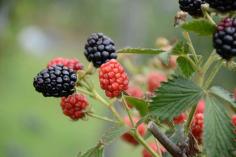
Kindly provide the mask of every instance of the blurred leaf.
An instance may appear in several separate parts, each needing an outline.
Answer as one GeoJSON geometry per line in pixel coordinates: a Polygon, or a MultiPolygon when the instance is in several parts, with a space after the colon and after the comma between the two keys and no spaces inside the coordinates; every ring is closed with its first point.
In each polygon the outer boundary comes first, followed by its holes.
{"type": "Polygon", "coordinates": [[[153,49],[149,48],[151,49],[147,48],[123,48],[125,49],[121,49],[116,52],[119,53],[125,53],[140,54],[159,54],[163,52],[165,52],[165,51],[158,49],[153,49]]]}
{"type": "Polygon", "coordinates": [[[114,140],[118,138],[130,129],[123,125],[117,125],[111,128],[107,131],[106,131],[101,140],[103,144],[109,144],[113,142],[114,140]]]}
{"type": "Polygon", "coordinates": [[[185,23],[181,26],[184,30],[193,32],[198,34],[199,35],[203,35],[203,36],[207,35],[211,35],[215,32],[216,28],[216,26],[212,24],[208,21],[204,19],[200,19],[202,20],[194,20],[190,22],[185,23]]]}
{"type": "Polygon", "coordinates": [[[184,78],[180,76],[174,76],[174,78],[165,83],[163,83],[161,87],[156,91],[155,92],[156,96],[152,98],[152,100],[151,104],[149,108],[150,112],[151,115],[155,115],[161,119],[166,119],[171,120],[175,117],[189,108],[194,107],[192,106],[197,105],[198,101],[200,100],[203,94],[203,90],[190,80],[184,78]]]}
{"type": "Polygon", "coordinates": [[[83,153],[79,153],[77,157],[103,157],[104,156],[103,153],[104,149],[103,145],[99,144],[98,145],[92,148],[91,148],[85,152],[83,153]]]}
{"type": "Polygon", "coordinates": [[[182,56],[181,56],[177,58],[177,62],[184,76],[186,76],[188,79],[195,71],[195,70],[193,66],[190,61],[186,58],[182,56]]]}
{"type": "Polygon", "coordinates": [[[130,104],[138,110],[141,116],[145,116],[148,112],[148,103],[145,101],[141,99],[135,98],[136,97],[125,96],[125,98],[128,104],[130,104]]]}
{"type": "Polygon", "coordinates": [[[233,130],[233,126],[231,123],[230,118],[228,114],[226,109],[224,107],[222,100],[216,96],[208,94],[206,97],[206,108],[204,114],[204,148],[206,151],[208,157],[233,157],[232,152],[232,150],[236,148],[236,143],[234,140],[236,137],[236,135],[233,130]]]}
{"type": "Polygon", "coordinates": [[[187,42],[185,41],[180,41],[178,42],[177,42],[173,48],[172,47],[171,53],[177,55],[179,55],[188,54],[190,50],[189,51],[189,46],[187,42]]]}
{"type": "Polygon", "coordinates": [[[215,86],[211,88],[210,91],[211,93],[227,102],[232,106],[235,108],[236,108],[236,103],[232,95],[233,94],[229,92],[221,87],[217,87],[215,86]]]}

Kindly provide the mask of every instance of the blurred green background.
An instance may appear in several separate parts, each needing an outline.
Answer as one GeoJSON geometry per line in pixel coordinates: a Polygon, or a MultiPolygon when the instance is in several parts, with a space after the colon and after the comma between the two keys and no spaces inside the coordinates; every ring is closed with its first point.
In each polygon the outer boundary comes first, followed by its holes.
{"type": "MultiPolygon", "coordinates": [[[[87,66],[87,63],[83,55],[83,46],[87,37],[93,32],[103,32],[113,38],[118,48],[126,46],[141,47],[154,47],[155,39],[160,36],[164,36],[172,40],[181,37],[181,31],[173,27],[174,16],[178,9],[177,0],[150,0],[148,1],[138,0],[30,0],[0,0],[0,99],[0,157],[71,157],[76,156],[79,151],[83,151],[94,145],[102,134],[105,128],[109,127],[108,125],[96,120],[83,121],[73,122],[63,115],[59,105],[60,100],[52,98],[46,98],[34,91],[32,84],[33,77],[44,67],[50,59],[56,56],[76,57],[87,66]]],[[[126,144],[121,141],[118,141],[106,150],[106,156],[111,157],[123,156],[121,157],[140,156],[141,147],[135,148],[126,144]]],[[[235,73],[223,69],[215,82],[223,86],[229,90],[236,86],[235,73]]],[[[193,40],[196,47],[203,55],[208,55],[212,48],[210,38],[193,36],[193,40]]],[[[98,103],[91,101],[91,103],[96,109],[102,113],[107,114],[98,103]]]]}

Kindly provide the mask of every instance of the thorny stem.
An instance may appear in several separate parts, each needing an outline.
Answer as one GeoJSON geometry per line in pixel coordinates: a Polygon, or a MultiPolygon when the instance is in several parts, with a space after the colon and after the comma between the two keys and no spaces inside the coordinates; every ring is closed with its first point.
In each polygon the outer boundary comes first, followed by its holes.
{"type": "Polygon", "coordinates": [[[93,94],[95,99],[99,101],[111,110],[111,111],[117,119],[118,120],[121,122],[123,122],[123,120],[119,114],[116,110],[112,105],[111,103],[110,103],[101,96],[98,94],[96,90],[93,90],[93,94]]]}
{"type": "Polygon", "coordinates": [[[94,114],[95,113],[88,112],[87,115],[94,118],[105,121],[115,123],[120,123],[120,122],[112,120],[112,119],[98,115],[94,114]]]}
{"type": "Polygon", "coordinates": [[[193,45],[192,41],[188,32],[183,32],[183,35],[187,41],[191,51],[193,54],[194,59],[196,63],[200,63],[199,62],[196,51],[195,50],[193,46],[193,45]]]}
{"type": "Polygon", "coordinates": [[[192,108],[188,117],[189,117],[187,120],[185,127],[185,133],[188,133],[190,128],[191,128],[191,126],[193,119],[197,106],[196,104],[195,107],[192,108]]]}
{"type": "Polygon", "coordinates": [[[157,126],[154,122],[150,121],[148,125],[148,128],[149,130],[153,135],[167,150],[173,157],[187,157],[185,153],[183,153],[181,149],[174,143],[163,133],[159,130],[157,126]]]}
{"type": "Polygon", "coordinates": [[[223,64],[223,63],[221,60],[220,63],[216,65],[212,72],[208,78],[204,86],[206,90],[210,85],[211,83],[214,79],[217,74],[221,68],[223,64]]]}
{"type": "Polygon", "coordinates": [[[212,24],[216,26],[217,26],[215,22],[209,14],[208,11],[209,5],[207,4],[203,4],[201,7],[201,9],[203,13],[205,18],[212,24]]]}
{"type": "Polygon", "coordinates": [[[129,118],[133,128],[134,126],[135,128],[135,124],[132,117],[128,106],[123,94],[122,95],[122,103],[127,113],[129,118]]]}

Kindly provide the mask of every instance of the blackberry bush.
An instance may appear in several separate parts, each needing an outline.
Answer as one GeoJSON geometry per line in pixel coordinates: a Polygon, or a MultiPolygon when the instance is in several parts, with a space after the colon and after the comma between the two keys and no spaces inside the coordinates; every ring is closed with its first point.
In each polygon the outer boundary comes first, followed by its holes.
{"type": "MultiPolygon", "coordinates": [[[[48,63],[48,67],[39,73],[34,79],[34,88],[45,96],[61,97],[61,107],[64,114],[74,121],[80,120],[87,120],[91,118],[105,121],[111,126],[103,135],[96,145],[77,157],[102,157],[104,148],[115,140],[120,138],[124,141],[134,146],[140,145],[144,148],[140,156],[147,157],[171,156],[176,157],[192,157],[196,156],[213,157],[234,157],[236,153],[236,116],[236,109],[235,92],[230,92],[218,86],[213,85],[213,81],[222,67],[229,70],[236,70],[236,63],[233,59],[236,55],[236,24],[234,8],[236,2],[229,0],[206,0],[213,9],[209,8],[203,0],[179,0],[180,9],[195,17],[202,17],[197,19],[186,19],[186,13],[178,12],[175,18],[175,26],[183,29],[183,38],[171,42],[163,37],[158,38],[156,42],[157,48],[123,48],[116,51],[112,40],[101,33],[94,33],[89,37],[85,46],[85,56],[90,63],[87,68],[83,69],[78,59],[55,58],[48,63]],[[213,50],[210,54],[206,53],[203,57],[195,48],[189,32],[204,36],[212,36],[213,40],[212,44],[213,50]],[[144,63],[134,63],[132,54],[143,55],[153,55],[144,63]],[[113,115],[108,117],[94,111],[94,106],[99,107],[100,103],[113,115]],[[218,11],[228,13],[218,16],[218,11]],[[221,19],[218,25],[213,19],[221,19]],[[156,142],[149,144],[149,139],[156,142]],[[92,98],[94,103],[88,103],[92,98]],[[119,54],[119,60],[115,60],[119,54]],[[96,70],[92,67],[100,68],[96,70]],[[100,91],[104,90],[105,94],[100,91]]],[[[222,85],[228,80],[224,79],[222,85]]]]}

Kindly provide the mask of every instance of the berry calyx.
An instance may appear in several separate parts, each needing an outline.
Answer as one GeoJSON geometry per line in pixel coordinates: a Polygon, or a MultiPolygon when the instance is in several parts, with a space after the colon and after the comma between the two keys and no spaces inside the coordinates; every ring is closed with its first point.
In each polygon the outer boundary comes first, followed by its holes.
{"type": "Polygon", "coordinates": [[[63,65],[69,68],[74,70],[75,71],[81,70],[83,69],[83,65],[79,62],[79,60],[75,58],[71,59],[69,59],[61,57],[57,57],[48,62],[47,68],[48,67],[55,65],[63,65]]]}
{"type": "MultiPolygon", "coordinates": [[[[124,133],[121,137],[123,140],[133,145],[134,145],[134,146],[139,144],[137,140],[128,132],[126,133],[124,133]]],[[[145,124],[143,123],[139,125],[137,129],[138,133],[143,137],[145,136],[147,130],[145,124]]],[[[131,121],[130,120],[128,116],[127,115],[124,119],[125,124],[130,127],[132,127],[131,121]]],[[[139,118],[135,117],[132,117],[133,122],[136,123],[139,121],[139,118]]]]}
{"type": "Polygon", "coordinates": [[[120,96],[121,92],[122,92],[128,89],[128,84],[129,82],[128,77],[122,66],[114,59],[113,59],[105,63],[100,67],[99,72],[99,79],[101,88],[104,90],[107,97],[112,98],[120,96]]]}
{"type": "Polygon", "coordinates": [[[217,27],[217,29],[213,36],[213,43],[217,53],[224,59],[229,60],[234,57],[236,56],[236,19],[234,18],[226,18],[220,22],[217,27]]]}
{"type": "Polygon", "coordinates": [[[99,67],[104,63],[112,59],[116,59],[117,57],[116,51],[115,49],[115,45],[112,39],[106,36],[101,33],[94,33],[87,39],[87,43],[85,45],[85,49],[84,54],[89,62],[92,62],[95,67],[99,67]]]}
{"type": "Polygon", "coordinates": [[[174,124],[178,125],[184,123],[186,121],[187,117],[185,113],[181,113],[181,114],[173,119],[174,124]]]}
{"type": "MultiPolygon", "coordinates": [[[[127,90],[126,89],[126,93],[130,96],[137,98],[143,98],[144,97],[144,93],[143,93],[142,89],[137,86],[129,86],[127,90]]],[[[132,104],[128,104],[129,107],[132,108],[132,104]]]]}
{"type": "MultiPolygon", "coordinates": [[[[165,148],[161,146],[161,148],[158,148],[157,144],[154,142],[148,144],[149,146],[150,147],[151,147],[153,151],[157,152],[159,154],[161,153],[158,151],[162,151],[160,152],[162,153],[166,152],[166,149],[165,148]]],[[[148,152],[150,151],[148,151],[144,148],[142,152],[143,156],[144,157],[154,157],[148,152]]]]}
{"type": "Polygon", "coordinates": [[[61,100],[61,107],[64,114],[69,117],[73,120],[78,120],[86,116],[86,110],[89,104],[88,103],[87,99],[84,95],[76,93],[76,94],[71,95],[67,97],[62,97],[61,100]]]}
{"type": "Polygon", "coordinates": [[[215,9],[221,12],[225,12],[234,11],[236,10],[236,5],[235,0],[205,0],[210,6],[210,7],[215,9]]]}
{"type": "Polygon", "coordinates": [[[203,15],[201,8],[201,5],[205,3],[205,0],[179,0],[179,6],[181,10],[186,12],[192,16],[197,17],[202,17],[203,15]]]}
{"type": "Polygon", "coordinates": [[[148,76],[147,80],[148,86],[148,91],[153,92],[161,86],[161,83],[167,81],[167,79],[165,75],[159,72],[151,72],[148,76]]]}
{"type": "Polygon", "coordinates": [[[76,84],[77,78],[75,71],[65,66],[61,65],[54,65],[47,68],[38,73],[36,77],[34,79],[33,84],[36,90],[37,91],[41,93],[46,97],[66,97],[74,93],[75,92],[75,88],[74,88],[76,84]]]}

